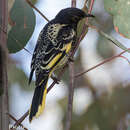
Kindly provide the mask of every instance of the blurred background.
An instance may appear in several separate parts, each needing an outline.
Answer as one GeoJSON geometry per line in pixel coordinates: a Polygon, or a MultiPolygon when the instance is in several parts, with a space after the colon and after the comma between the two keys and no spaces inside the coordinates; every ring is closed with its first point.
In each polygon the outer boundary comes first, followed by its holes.
{"type": "MultiPolygon", "coordinates": [[[[73,113],[71,130],[130,130],[130,89],[130,65],[125,59],[117,58],[91,71],[80,77],[76,78],[75,82],[75,86],[73,108],[73,113]]],[[[30,66],[32,55],[25,51],[26,50],[22,50],[14,54],[10,54],[10,63],[8,68],[9,70],[9,97],[10,113],[18,120],[30,107],[35,86],[34,84],[35,78],[34,76],[33,81],[29,87],[28,83],[28,79],[30,71],[30,66]]],[[[46,105],[45,109],[42,115],[38,118],[33,120],[31,124],[28,122],[28,117],[21,123],[30,130],[63,130],[65,122],[66,117],[69,76],[68,69],[66,71],[60,83],[60,84],[54,86],[51,91],[47,94],[46,105]]],[[[78,50],[75,56],[75,73],[78,73],[88,69],[99,63],[105,59],[115,55],[121,52],[122,50],[103,37],[97,32],[93,29],[89,28],[88,33],[82,41],[78,50]]],[[[112,18],[104,9],[103,0],[95,0],[95,1],[92,13],[95,15],[98,22],[97,27],[105,32],[110,35],[114,37],[128,48],[130,48],[130,40],[126,39],[122,37],[113,30],[113,25],[112,18]]],[[[53,19],[60,10],[71,6],[71,0],[37,0],[35,5],[49,20],[53,19]]],[[[40,32],[47,22],[34,10],[36,17],[36,24],[34,32],[26,47],[32,54],[36,43],[37,39],[40,32]]],[[[77,8],[83,8],[84,0],[77,0],[77,8]]],[[[130,56],[127,52],[123,55],[130,60],[130,56]]],[[[48,83],[51,84],[53,80],[51,78],[48,83]]],[[[15,123],[11,119],[11,124],[15,123]]]]}

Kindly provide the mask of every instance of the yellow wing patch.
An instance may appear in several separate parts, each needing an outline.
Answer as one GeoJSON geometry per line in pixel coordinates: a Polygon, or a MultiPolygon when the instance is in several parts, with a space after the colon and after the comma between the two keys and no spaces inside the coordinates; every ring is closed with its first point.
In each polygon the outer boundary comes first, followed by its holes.
{"type": "MultiPolygon", "coordinates": [[[[46,67],[43,67],[41,66],[42,69],[49,69],[59,60],[62,55],[62,53],[60,53],[56,55],[46,67]]],[[[67,55],[71,49],[72,45],[72,42],[69,43],[64,46],[64,49],[63,47],[61,51],[64,51],[65,49],[67,55]]],[[[63,61],[62,59],[61,61],[63,61]]],[[[54,68],[56,68],[55,66],[54,68]]],[[[54,69],[53,68],[53,70],[54,70],[54,69]]]]}
{"type": "Polygon", "coordinates": [[[66,54],[67,53],[71,50],[72,42],[69,43],[64,46],[64,48],[62,48],[62,51],[66,50],[66,54]]]}
{"type": "Polygon", "coordinates": [[[51,68],[58,60],[61,56],[62,54],[62,53],[60,53],[54,57],[51,62],[47,65],[47,69],[51,68]]]}

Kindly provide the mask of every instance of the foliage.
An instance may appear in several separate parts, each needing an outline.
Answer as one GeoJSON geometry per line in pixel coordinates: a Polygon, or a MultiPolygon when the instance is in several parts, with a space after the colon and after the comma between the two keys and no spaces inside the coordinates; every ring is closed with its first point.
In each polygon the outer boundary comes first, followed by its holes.
{"type": "MultiPolygon", "coordinates": [[[[105,130],[116,130],[120,121],[122,118],[124,119],[126,115],[130,113],[130,103],[128,99],[130,98],[130,85],[129,85],[124,88],[123,89],[122,84],[120,84],[114,87],[115,88],[111,94],[107,93],[104,93],[98,97],[94,98],[93,102],[91,103],[83,114],[78,115],[74,113],[73,114],[72,119],[72,123],[71,130],[84,130],[87,128],[90,130],[96,130],[94,129],[105,130]]],[[[66,99],[63,99],[59,101],[59,102],[63,109],[64,109],[65,105],[63,103],[67,102],[66,101],[66,99]]],[[[63,124],[65,121],[66,116],[64,113],[63,124]]]]}
{"type": "Polygon", "coordinates": [[[31,36],[34,30],[35,24],[35,16],[34,12],[30,6],[23,0],[15,0],[15,1],[11,10],[10,9],[9,18],[9,23],[11,27],[11,28],[8,34],[8,39],[7,43],[8,49],[10,53],[14,53],[24,48],[31,36]]]}
{"type": "Polygon", "coordinates": [[[104,0],[104,4],[105,8],[108,12],[109,13],[113,16],[113,21],[115,29],[120,35],[125,37],[130,38],[130,12],[129,14],[130,10],[130,0],[104,0]]]}

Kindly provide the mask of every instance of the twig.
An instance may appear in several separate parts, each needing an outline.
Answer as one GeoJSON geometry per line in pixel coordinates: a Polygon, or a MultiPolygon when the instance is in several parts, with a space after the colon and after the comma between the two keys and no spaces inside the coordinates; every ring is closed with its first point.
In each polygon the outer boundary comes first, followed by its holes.
{"type": "Polygon", "coordinates": [[[71,3],[71,7],[76,7],[76,0],[72,0],[71,3]]]}
{"type": "Polygon", "coordinates": [[[68,105],[67,116],[66,121],[65,130],[70,130],[71,125],[72,115],[73,102],[74,88],[74,63],[72,62],[70,62],[69,65],[70,80],[69,90],[68,101],[68,105]]]}
{"type": "MultiPolygon", "coordinates": [[[[73,102],[74,88],[74,63],[73,62],[69,62],[69,67],[70,81],[69,89],[68,93],[69,91],[68,98],[68,106],[66,119],[65,130],[70,130],[71,125],[72,115],[73,102]]],[[[72,0],[71,5],[71,7],[76,7],[76,0],[72,0]]],[[[72,56],[71,56],[72,58],[74,57],[72,56]]]]}
{"type": "Polygon", "coordinates": [[[29,109],[20,119],[16,121],[16,122],[12,128],[14,127],[17,128],[20,124],[21,126],[21,122],[28,116],[29,112],[29,109]]]}
{"type": "MultiPolygon", "coordinates": [[[[88,12],[88,14],[91,14],[92,8],[93,8],[94,0],[91,0],[88,12]]],[[[88,18],[86,18],[86,21],[84,25],[85,29],[88,25],[88,18]]],[[[86,0],[85,3],[86,5],[86,0]]]]}
{"type": "MultiPolygon", "coordinates": [[[[7,113],[10,118],[17,122],[17,119],[13,116],[11,114],[7,113]]],[[[26,128],[21,124],[18,124],[25,130],[29,130],[26,128]]],[[[13,130],[13,128],[9,129],[12,130],[13,130]]]]}
{"type": "Polygon", "coordinates": [[[75,78],[76,78],[83,75],[88,72],[106,63],[116,58],[121,57],[122,59],[121,55],[125,53],[129,50],[130,50],[130,48],[128,48],[128,49],[123,51],[117,55],[115,56],[111,56],[113,57],[108,58],[100,63],[96,65],[85,71],[77,74],[76,73],[75,78]]]}
{"type": "MultiPolygon", "coordinates": [[[[9,117],[5,114],[9,111],[8,94],[8,80],[7,71],[8,61],[7,63],[8,58],[8,54],[6,45],[7,41],[7,36],[2,32],[4,31],[0,30],[0,130],[8,130],[9,128],[9,117]]],[[[6,0],[0,0],[0,26],[1,26],[6,30],[7,30],[8,24],[8,18],[7,20],[8,14],[8,1],[6,0]]]]}
{"type": "Polygon", "coordinates": [[[129,48],[127,48],[121,43],[113,37],[108,35],[109,34],[104,33],[103,31],[98,29],[97,27],[90,25],[88,26],[94,29],[98,32],[108,40],[110,41],[123,50],[127,50],[130,54],[130,50],[127,49],[129,48]]]}
{"type": "Polygon", "coordinates": [[[92,10],[94,2],[94,0],[91,0],[91,1],[88,12],[90,14],[92,10]]]}
{"type": "Polygon", "coordinates": [[[120,55],[122,56],[118,56],[124,59],[130,64],[130,62],[128,58],[124,56],[120,55]]]}
{"type": "Polygon", "coordinates": [[[44,16],[42,12],[41,14],[41,11],[34,6],[30,0],[26,0],[27,3],[39,13],[45,20],[49,22],[49,20],[45,15],[44,16]]]}

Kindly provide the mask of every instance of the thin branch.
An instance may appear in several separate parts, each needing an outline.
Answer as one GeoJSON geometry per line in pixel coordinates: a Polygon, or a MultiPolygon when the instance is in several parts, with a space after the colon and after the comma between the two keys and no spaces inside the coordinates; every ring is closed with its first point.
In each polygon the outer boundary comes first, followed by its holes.
{"type": "Polygon", "coordinates": [[[100,63],[96,65],[85,71],[77,74],[76,73],[75,78],[79,78],[78,77],[83,75],[88,72],[104,64],[116,58],[117,58],[121,57],[122,59],[121,55],[125,53],[129,50],[130,50],[130,48],[128,48],[128,49],[123,51],[117,55],[115,56],[111,56],[113,57],[108,58],[100,63]]]}
{"type": "MultiPolygon", "coordinates": [[[[9,111],[8,94],[8,84],[7,67],[8,63],[7,61],[8,57],[8,53],[6,45],[7,41],[7,36],[2,32],[4,31],[0,30],[0,130],[9,130],[9,117],[5,114],[9,111]]],[[[6,30],[7,30],[8,24],[8,1],[6,0],[0,0],[0,26],[1,26],[6,30]]]]}
{"type": "Polygon", "coordinates": [[[30,0],[26,0],[27,3],[39,13],[45,20],[49,22],[49,20],[45,15],[44,16],[42,12],[41,14],[41,11],[34,6],[30,0]]]}
{"type": "Polygon", "coordinates": [[[71,3],[71,7],[76,7],[76,0],[72,0],[71,3]]]}
{"type": "MultiPolygon", "coordinates": [[[[13,116],[11,114],[7,113],[10,118],[17,122],[17,119],[13,116]]],[[[29,130],[26,128],[21,124],[18,124],[25,130],[29,130]]],[[[16,128],[14,128],[9,129],[12,130],[16,128]]]]}
{"type": "MultiPolygon", "coordinates": [[[[69,91],[68,98],[68,104],[67,115],[66,119],[65,130],[70,130],[71,125],[72,115],[73,102],[74,88],[74,63],[73,62],[69,62],[69,67],[70,81],[69,89],[68,93],[69,91]]],[[[76,0],[72,0],[71,3],[71,7],[76,7],[76,0]]],[[[73,56],[72,57],[73,59],[73,56]]]]}
{"type": "Polygon", "coordinates": [[[127,47],[126,47],[121,43],[113,37],[108,35],[109,34],[104,33],[103,31],[98,29],[97,27],[90,25],[89,26],[89,27],[94,29],[98,32],[108,40],[110,41],[123,50],[127,50],[130,54],[130,49],[129,51],[127,47]]]}
{"type": "Polygon", "coordinates": [[[90,14],[92,10],[94,2],[94,0],[91,0],[90,6],[88,12],[90,14]]]}
{"type": "Polygon", "coordinates": [[[69,65],[70,80],[69,90],[68,101],[68,105],[67,116],[66,121],[65,130],[70,130],[71,125],[72,115],[73,102],[74,88],[74,63],[72,62],[70,62],[69,65]]]}
{"type": "Polygon", "coordinates": [[[130,62],[128,58],[124,56],[120,55],[122,56],[118,56],[124,59],[130,64],[130,62]]]}
{"type": "Polygon", "coordinates": [[[28,116],[29,112],[29,109],[20,119],[16,121],[16,122],[12,128],[16,128],[20,125],[22,125],[21,122],[28,116]]]}
{"type": "MultiPolygon", "coordinates": [[[[94,2],[94,0],[91,0],[90,2],[89,11],[88,9],[88,14],[91,14],[94,2]]],[[[90,18],[86,18],[86,21],[84,25],[84,28],[88,27],[88,19],[90,18]]],[[[86,4],[86,1],[85,2],[86,4]]]]}

